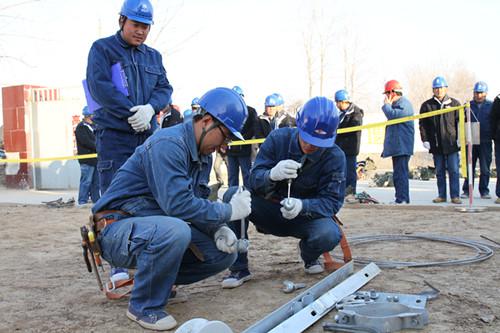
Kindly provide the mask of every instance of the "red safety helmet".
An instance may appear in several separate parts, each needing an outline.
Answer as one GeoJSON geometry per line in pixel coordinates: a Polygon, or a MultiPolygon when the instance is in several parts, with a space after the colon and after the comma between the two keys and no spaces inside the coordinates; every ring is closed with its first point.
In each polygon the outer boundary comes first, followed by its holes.
{"type": "Polygon", "coordinates": [[[397,93],[402,93],[402,89],[403,89],[400,83],[396,80],[389,80],[385,85],[384,93],[383,94],[394,92],[397,93]]]}

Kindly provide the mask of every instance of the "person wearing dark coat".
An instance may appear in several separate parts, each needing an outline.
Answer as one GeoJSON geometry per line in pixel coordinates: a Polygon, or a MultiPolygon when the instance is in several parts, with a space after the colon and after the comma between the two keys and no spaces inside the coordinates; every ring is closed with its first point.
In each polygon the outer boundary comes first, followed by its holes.
{"type": "Polygon", "coordinates": [[[492,137],[494,141],[495,145],[494,152],[495,150],[496,175],[496,190],[495,190],[497,198],[495,202],[496,204],[500,204],[500,171],[499,173],[500,167],[500,94],[496,96],[493,102],[490,115],[491,133],[492,137]]]}
{"type": "Polygon", "coordinates": [[[160,126],[161,128],[165,128],[173,126],[179,124],[183,122],[183,118],[180,112],[179,111],[177,106],[170,104],[165,110],[160,119],[160,126]]]}
{"type": "MultiPolygon", "coordinates": [[[[356,170],[357,164],[357,156],[360,150],[361,136],[361,131],[338,134],[337,135],[335,143],[342,149],[346,157],[346,168],[345,172],[346,178],[345,185],[346,191],[346,195],[352,194],[356,194],[357,176],[356,170]]],[[[340,113],[340,120],[339,129],[352,127],[361,126],[364,114],[363,110],[351,102],[348,92],[345,90],[340,90],[335,93],[335,101],[340,113]]]]}
{"type": "MultiPolygon", "coordinates": [[[[438,191],[438,197],[433,200],[434,203],[443,203],[447,201],[446,180],[446,172],[448,172],[451,203],[458,204],[462,203],[459,197],[459,147],[457,142],[458,138],[458,126],[459,110],[432,117],[420,119],[419,124],[421,138],[423,145],[433,156],[436,172],[438,191]]],[[[420,109],[420,114],[447,108],[456,107],[461,105],[459,101],[447,95],[447,91],[448,85],[444,77],[438,76],[433,81],[432,86],[434,96],[423,103],[420,109]]]]}
{"type": "Polygon", "coordinates": [[[279,128],[288,127],[296,127],[296,122],[295,118],[291,116],[284,111],[281,106],[280,96],[273,94],[266,97],[264,115],[259,116],[255,131],[255,138],[266,138],[272,130],[279,128]]]}
{"type": "MultiPolygon", "coordinates": [[[[78,201],[78,205],[84,205],[88,203],[89,197],[94,204],[100,198],[99,183],[99,176],[96,168],[97,162],[97,158],[91,158],[79,159],[80,169],[81,170],[78,201]]],[[[82,112],[84,118],[77,126],[75,130],[75,135],[77,146],[77,155],[96,154],[96,142],[95,138],[92,118],[93,114],[86,105],[82,112]]]]}

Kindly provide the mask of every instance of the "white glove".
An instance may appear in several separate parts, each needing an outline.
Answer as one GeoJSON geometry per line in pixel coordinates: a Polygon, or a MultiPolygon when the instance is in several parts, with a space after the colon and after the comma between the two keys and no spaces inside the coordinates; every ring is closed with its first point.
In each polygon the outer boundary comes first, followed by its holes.
{"type": "Polygon", "coordinates": [[[283,160],[279,162],[276,166],[271,169],[270,176],[271,181],[280,181],[285,179],[289,179],[296,178],[298,175],[297,170],[301,167],[301,163],[289,159],[287,160],[283,160]]]}
{"type": "Polygon", "coordinates": [[[149,104],[144,105],[138,105],[131,108],[130,111],[135,113],[134,115],[128,118],[128,122],[136,132],[142,132],[150,128],[150,123],[151,119],[155,113],[153,107],[149,104]]]}
{"type": "Polygon", "coordinates": [[[426,142],[423,142],[423,147],[428,150],[430,150],[430,143],[428,141],[424,141],[426,142]]]}
{"type": "Polygon", "coordinates": [[[233,231],[227,226],[223,226],[217,230],[214,236],[214,240],[218,249],[223,252],[228,253],[237,253],[237,238],[233,231]]]}
{"type": "Polygon", "coordinates": [[[302,210],[303,205],[302,200],[294,198],[287,198],[283,200],[279,203],[284,207],[281,207],[280,211],[281,211],[283,217],[290,220],[295,218],[302,210]],[[284,204],[287,202],[288,200],[288,204],[284,204]]]}
{"type": "Polygon", "coordinates": [[[229,202],[231,206],[232,210],[231,214],[230,221],[240,220],[247,217],[251,212],[251,196],[250,191],[244,190],[234,194],[229,202]]]}

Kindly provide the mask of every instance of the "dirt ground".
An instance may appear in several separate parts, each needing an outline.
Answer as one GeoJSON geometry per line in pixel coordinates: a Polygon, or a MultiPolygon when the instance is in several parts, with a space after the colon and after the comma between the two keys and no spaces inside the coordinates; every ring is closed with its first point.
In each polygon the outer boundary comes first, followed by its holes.
{"type": "MultiPolygon", "coordinates": [[[[0,243],[2,266],[0,273],[0,332],[134,332],[141,331],[138,325],[128,320],[125,315],[127,300],[109,301],[99,293],[93,276],[87,272],[82,259],[78,228],[87,220],[88,210],[79,208],[48,208],[44,206],[0,204],[2,232],[0,243]]],[[[290,238],[277,238],[256,233],[252,227],[250,261],[254,279],[233,290],[222,290],[219,283],[222,274],[191,286],[184,286],[180,289],[189,296],[187,302],[168,306],[167,310],[181,323],[195,317],[224,321],[236,332],[240,332],[292,298],[296,294],[285,294],[280,290],[282,281],[288,279],[311,286],[327,274],[312,277],[305,275],[298,259],[297,241],[290,238]]],[[[427,304],[431,323],[421,332],[500,332],[500,258],[498,254],[484,262],[460,266],[427,268],[385,269],[364,288],[387,292],[416,293],[426,289],[422,280],[426,280],[442,291],[439,298],[427,304]]],[[[383,234],[424,233],[481,240],[480,234],[500,241],[500,210],[491,210],[478,214],[457,213],[450,208],[436,207],[354,205],[344,207],[340,214],[347,236],[383,234]]],[[[429,242],[380,242],[352,247],[353,255],[375,259],[426,260],[448,259],[474,255],[474,251],[451,245],[429,242]]],[[[334,313],[330,313],[306,332],[323,332],[321,324],[326,321],[332,321],[334,313]]],[[[363,266],[355,265],[355,271],[363,266]]]]}

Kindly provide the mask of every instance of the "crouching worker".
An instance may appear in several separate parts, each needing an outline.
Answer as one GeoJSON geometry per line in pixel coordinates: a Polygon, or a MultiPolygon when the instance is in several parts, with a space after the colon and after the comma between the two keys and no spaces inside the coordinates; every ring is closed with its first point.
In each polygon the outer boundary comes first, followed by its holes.
{"type": "Polygon", "coordinates": [[[192,120],[177,126],[159,130],[144,142],[118,171],[109,188],[93,208],[94,220],[108,216],[108,223],[100,232],[98,236],[103,258],[115,267],[137,268],[128,306],[127,317],[145,328],[156,330],[169,330],[176,326],[176,320],[165,311],[173,285],[191,284],[223,271],[233,264],[236,259],[236,236],[226,223],[249,216],[251,205],[250,193],[246,191],[235,194],[229,203],[213,202],[206,199],[210,191],[207,186],[212,163],[211,154],[219,147],[225,145],[234,137],[242,139],[240,132],[247,117],[247,106],[237,93],[227,88],[217,88],[207,92],[200,100],[201,111],[192,120]]]}
{"type": "MultiPolygon", "coordinates": [[[[325,270],[318,259],[321,254],[334,248],[341,240],[341,231],[331,217],[340,210],[344,200],[345,156],[341,149],[334,143],[339,122],[339,114],[334,102],[324,97],[315,97],[307,102],[296,116],[297,128],[283,128],[272,131],[261,146],[250,174],[250,189],[252,196],[252,209],[249,218],[259,232],[270,234],[280,237],[294,237],[299,239],[300,254],[307,274],[320,274],[325,270]]],[[[239,253],[237,261],[230,268],[231,274],[222,281],[223,288],[236,288],[252,277],[248,267],[247,253],[239,253]]],[[[231,226],[236,235],[241,236],[240,221],[233,221],[231,226]]],[[[224,201],[228,202],[235,190],[230,188],[225,194],[224,201]]]]}

